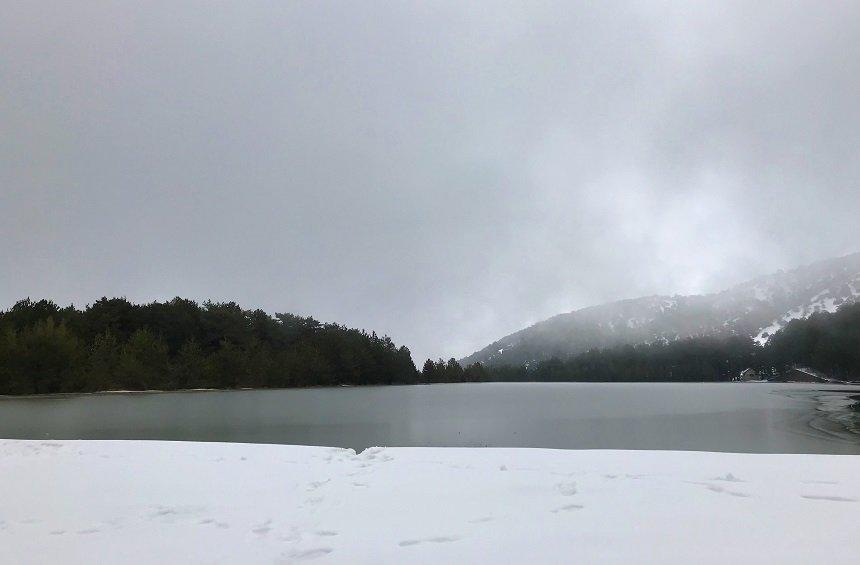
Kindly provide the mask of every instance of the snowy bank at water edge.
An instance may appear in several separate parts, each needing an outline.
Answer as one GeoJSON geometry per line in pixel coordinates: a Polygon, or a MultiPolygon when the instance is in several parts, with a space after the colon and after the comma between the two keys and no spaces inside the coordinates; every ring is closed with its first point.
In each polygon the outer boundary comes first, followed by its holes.
{"type": "Polygon", "coordinates": [[[858,563],[860,543],[856,530],[860,507],[860,455],[767,455],[697,452],[441,448],[371,448],[359,454],[346,449],[275,445],[128,441],[0,441],[0,563],[263,563],[314,560],[321,563],[751,563],[858,563]]]}

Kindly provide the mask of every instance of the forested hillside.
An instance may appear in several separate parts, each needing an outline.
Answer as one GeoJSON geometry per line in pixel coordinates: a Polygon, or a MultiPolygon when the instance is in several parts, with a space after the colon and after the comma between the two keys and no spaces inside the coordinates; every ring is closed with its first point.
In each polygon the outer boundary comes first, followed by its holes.
{"type": "Polygon", "coordinates": [[[406,346],[397,347],[388,337],[288,314],[270,315],[261,310],[244,310],[235,303],[198,303],[182,298],[139,305],[122,298],[104,298],[80,311],[72,306],[61,308],[48,300],[22,300],[0,315],[0,394],[32,394],[112,390],[267,387],[280,387],[345,384],[415,383],[419,377],[406,346]]]}
{"type": "Polygon", "coordinates": [[[604,382],[635,381],[640,382],[669,381],[730,381],[746,368],[754,368],[766,378],[778,377],[794,366],[808,367],[834,379],[860,381],[860,302],[841,307],[836,313],[817,313],[805,319],[792,320],[762,347],[750,336],[702,337],[647,344],[627,345],[604,349],[596,349],[565,359],[556,358],[536,363],[531,366],[491,366],[483,369],[482,378],[495,381],[559,381],[604,382]]]}

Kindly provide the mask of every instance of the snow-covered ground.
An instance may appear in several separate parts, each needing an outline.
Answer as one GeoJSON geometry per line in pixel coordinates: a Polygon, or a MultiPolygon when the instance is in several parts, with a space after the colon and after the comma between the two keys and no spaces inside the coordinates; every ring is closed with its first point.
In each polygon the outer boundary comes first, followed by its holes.
{"type": "Polygon", "coordinates": [[[260,563],[305,561],[352,563],[858,563],[860,555],[857,525],[860,512],[860,455],[777,455],[652,451],[575,451],[534,449],[372,448],[359,454],[343,449],[273,445],[128,441],[0,441],[0,563],[260,563]]]}

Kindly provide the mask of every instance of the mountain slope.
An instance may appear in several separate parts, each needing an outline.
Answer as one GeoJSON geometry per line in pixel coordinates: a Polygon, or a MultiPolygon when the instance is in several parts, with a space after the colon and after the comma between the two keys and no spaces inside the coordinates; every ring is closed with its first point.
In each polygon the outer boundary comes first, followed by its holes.
{"type": "Polygon", "coordinates": [[[843,257],[825,260],[806,266],[761,277],[714,294],[686,296],[652,296],[620,301],[587,308],[556,316],[504,337],[460,361],[465,364],[480,362],[490,365],[520,365],[554,357],[563,358],[596,348],[706,335],[749,335],[762,344],[775,332],[793,319],[806,317],[817,311],[834,312],[842,304],[860,301],[860,252],[843,257]]]}

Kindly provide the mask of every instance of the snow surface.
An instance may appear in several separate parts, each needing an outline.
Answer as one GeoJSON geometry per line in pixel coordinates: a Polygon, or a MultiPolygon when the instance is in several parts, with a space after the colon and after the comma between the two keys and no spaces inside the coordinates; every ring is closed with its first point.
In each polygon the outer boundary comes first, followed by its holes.
{"type": "Polygon", "coordinates": [[[860,510],[860,455],[772,455],[655,451],[427,448],[371,448],[361,453],[337,448],[247,444],[127,441],[34,441],[0,440],[0,563],[283,563],[311,560],[322,563],[857,563],[860,546],[855,528],[860,510]]]}

